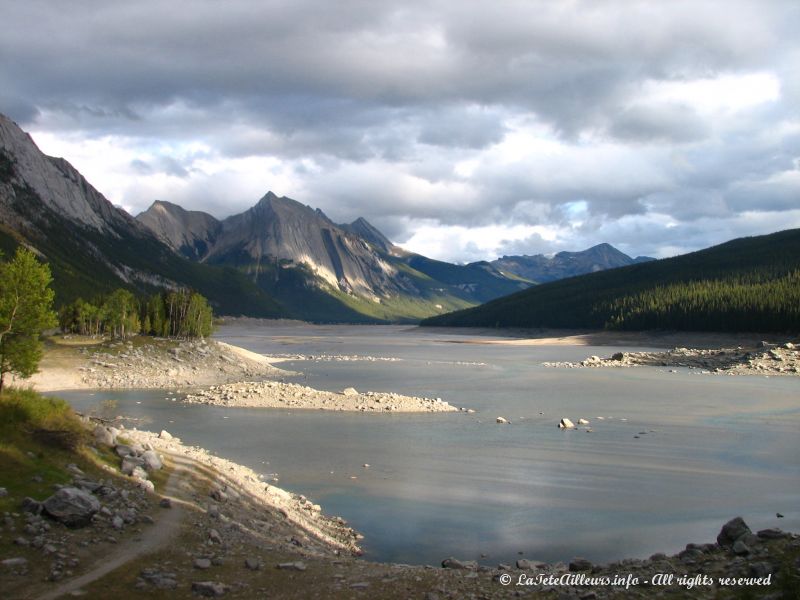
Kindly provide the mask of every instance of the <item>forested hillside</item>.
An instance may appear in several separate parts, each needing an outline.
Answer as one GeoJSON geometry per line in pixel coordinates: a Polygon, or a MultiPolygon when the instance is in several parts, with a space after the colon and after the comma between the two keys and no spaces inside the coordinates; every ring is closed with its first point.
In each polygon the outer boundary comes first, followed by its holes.
{"type": "Polygon", "coordinates": [[[704,250],[668,259],[585,275],[541,285],[472,309],[451,313],[423,321],[423,325],[449,326],[538,327],[638,330],[653,329],[724,331],[800,331],[800,230],[795,229],[757,237],[739,239],[704,250]]]}

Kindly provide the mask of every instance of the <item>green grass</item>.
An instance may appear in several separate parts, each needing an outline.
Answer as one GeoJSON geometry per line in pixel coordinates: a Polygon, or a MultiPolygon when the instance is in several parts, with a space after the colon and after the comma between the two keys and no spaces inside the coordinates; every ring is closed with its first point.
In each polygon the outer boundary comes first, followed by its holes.
{"type": "Polygon", "coordinates": [[[0,396],[0,485],[8,490],[9,495],[0,499],[0,511],[14,511],[18,509],[21,499],[28,496],[41,500],[50,495],[54,484],[65,484],[72,478],[65,468],[68,463],[78,463],[78,453],[87,434],[82,423],[65,401],[53,398],[46,398],[28,390],[6,389],[0,396]],[[68,432],[69,443],[65,445],[62,437],[52,438],[40,432],[68,432]]]}

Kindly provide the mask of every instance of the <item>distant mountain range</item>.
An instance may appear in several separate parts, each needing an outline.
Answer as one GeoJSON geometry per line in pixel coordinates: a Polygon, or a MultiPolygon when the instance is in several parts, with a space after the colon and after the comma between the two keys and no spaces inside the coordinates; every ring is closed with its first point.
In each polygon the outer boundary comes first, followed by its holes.
{"type": "Polygon", "coordinates": [[[503,273],[509,273],[535,283],[544,283],[574,276],[656,260],[650,257],[642,256],[632,258],[618,250],[609,244],[603,243],[580,252],[560,252],[549,258],[542,254],[530,256],[505,256],[489,263],[503,273]]]}
{"type": "Polygon", "coordinates": [[[762,236],[737,239],[718,246],[680,256],[597,272],[543,284],[512,295],[494,300],[477,307],[427,319],[421,325],[440,326],[648,330],[657,329],[715,331],[800,332],[800,228],[762,236]]]}
{"type": "Polygon", "coordinates": [[[50,263],[59,305],[80,297],[89,298],[121,286],[142,293],[189,286],[207,296],[218,314],[281,317],[328,322],[412,322],[434,315],[465,309],[527,288],[534,284],[649,260],[641,257],[634,260],[605,243],[582,252],[561,252],[550,258],[541,255],[504,257],[495,261],[457,265],[424,257],[398,247],[362,217],[349,224],[336,224],[321,211],[269,192],[249,210],[220,220],[200,211],[189,211],[171,202],[157,201],[135,218],[109,203],[67,160],[45,156],[14,122],[0,114],[0,248],[9,254],[19,243],[31,247],[50,263]]]}
{"type": "Polygon", "coordinates": [[[121,286],[143,293],[166,288],[193,287],[209,298],[217,313],[352,322],[413,321],[437,313],[463,308],[525,288],[529,283],[504,275],[485,263],[461,266],[434,261],[398,248],[363,218],[346,225],[336,225],[322,212],[270,193],[248,211],[221,220],[165,202],[157,202],[137,219],[111,204],[66,160],[45,156],[14,122],[0,114],[0,248],[9,254],[20,243],[32,248],[51,265],[59,305],[80,296],[88,299],[121,286]]]}

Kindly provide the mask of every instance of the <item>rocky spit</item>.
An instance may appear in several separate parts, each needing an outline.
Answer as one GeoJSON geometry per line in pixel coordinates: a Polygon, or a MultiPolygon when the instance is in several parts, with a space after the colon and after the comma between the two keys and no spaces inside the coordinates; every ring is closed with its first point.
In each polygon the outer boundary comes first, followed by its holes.
{"type": "Polygon", "coordinates": [[[715,349],[693,349],[680,347],[664,352],[619,352],[607,358],[592,356],[580,362],[545,362],[545,366],[563,368],[618,368],[640,366],[669,367],[673,368],[680,367],[699,370],[708,374],[745,375],[776,375],[797,376],[800,372],[800,345],[793,342],[787,342],[779,345],[761,341],[757,346],[715,349]]]}
{"type": "Polygon", "coordinates": [[[87,388],[123,389],[128,388],[168,388],[195,387],[212,384],[288,374],[272,366],[264,356],[219,341],[201,340],[177,342],[166,340],[153,340],[143,344],[135,344],[131,341],[110,343],[96,348],[89,347],[81,350],[87,360],[78,367],[83,385],[87,388]]]}
{"type": "Polygon", "coordinates": [[[460,410],[439,398],[422,398],[390,393],[368,392],[360,393],[353,388],[347,388],[341,393],[323,391],[300,385],[269,381],[236,383],[214,386],[186,396],[185,402],[231,407],[245,407],[307,409],[377,413],[398,412],[452,412],[460,410]]]}
{"type": "Polygon", "coordinates": [[[247,467],[213,455],[199,447],[185,445],[177,438],[164,431],[157,433],[132,429],[124,432],[125,437],[145,447],[150,447],[169,456],[178,456],[213,469],[213,476],[207,498],[200,503],[207,511],[216,512],[214,506],[226,505],[232,517],[242,525],[233,529],[259,525],[250,519],[254,516],[248,512],[247,506],[257,506],[264,514],[269,514],[290,525],[295,533],[303,538],[301,545],[309,551],[322,555],[345,553],[355,555],[362,554],[357,542],[361,537],[339,517],[329,517],[323,514],[321,507],[304,496],[288,492],[264,481],[265,477],[247,467]]]}

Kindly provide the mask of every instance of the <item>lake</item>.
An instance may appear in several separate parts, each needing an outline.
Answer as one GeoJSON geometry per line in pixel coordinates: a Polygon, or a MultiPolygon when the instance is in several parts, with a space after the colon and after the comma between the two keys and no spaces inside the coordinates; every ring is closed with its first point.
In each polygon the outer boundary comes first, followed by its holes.
{"type": "Polygon", "coordinates": [[[340,515],[365,536],[364,547],[368,559],[419,564],[437,564],[448,555],[493,564],[524,558],[553,562],[580,556],[599,562],[681,550],[687,542],[713,542],[723,522],[740,514],[754,530],[771,526],[800,531],[800,377],[706,376],[687,369],[646,368],[612,369],[557,369],[540,366],[543,361],[569,361],[644,348],[573,346],[513,346],[463,342],[480,338],[480,334],[459,335],[433,329],[398,326],[326,326],[277,322],[274,326],[223,326],[214,337],[264,354],[315,357],[282,363],[278,366],[303,374],[283,378],[327,390],[389,391],[439,398],[476,413],[414,414],[364,414],[213,407],[172,402],[164,391],[59,393],[80,410],[94,409],[143,419],[142,429],[166,429],[183,440],[278,478],[277,486],[312,497],[329,514],[340,515]],[[557,429],[561,417],[589,419],[593,431],[557,429]],[[511,420],[510,426],[495,423],[498,415],[511,420]],[[346,361],[329,359],[339,356],[357,357],[346,361]],[[102,404],[115,399],[116,409],[102,404]]]}

